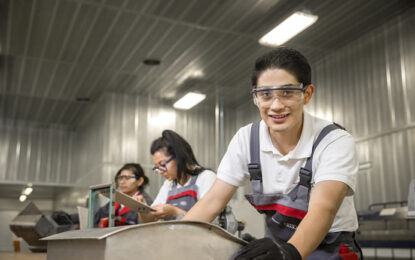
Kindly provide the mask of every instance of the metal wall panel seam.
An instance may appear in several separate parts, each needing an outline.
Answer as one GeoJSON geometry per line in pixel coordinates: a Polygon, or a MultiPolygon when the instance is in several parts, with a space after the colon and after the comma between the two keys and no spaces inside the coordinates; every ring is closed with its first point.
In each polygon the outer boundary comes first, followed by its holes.
{"type": "Polygon", "coordinates": [[[8,123],[2,120],[0,121],[1,125],[0,131],[3,133],[2,136],[4,138],[1,144],[0,150],[2,150],[3,157],[2,155],[0,158],[0,167],[1,165],[0,172],[0,176],[1,176],[0,180],[6,180],[7,178],[8,169],[9,163],[9,153],[10,139],[11,131],[9,131],[7,125],[8,123]]]}
{"type": "Polygon", "coordinates": [[[67,159],[68,159],[67,163],[65,183],[69,184],[70,183],[75,183],[76,179],[74,177],[78,176],[74,173],[72,171],[72,164],[74,163],[72,154],[73,150],[72,149],[75,141],[76,135],[75,133],[71,133],[69,137],[69,140],[67,150],[67,159]]]}
{"type": "Polygon", "coordinates": [[[29,174],[29,169],[33,168],[31,167],[30,167],[32,148],[32,143],[33,131],[34,131],[32,127],[31,126],[28,130],[28,135],[26,155],[26,160],[24,174],[24,180],[30,181],[29,174]]]}
{"type": "Polygon", "coordinates": [[[369,46],[368,48],[368,43],[369,39],[366,37],[358,41],[359,49],[358,57],[364,57],[359,63],[360,67],[359,92],[359,98],[360,96],[359,105],[359,110],[358,114],[361,118],[361,123],[364,125],[360,132],[362,136],[366,135],[370,132],[371,118],[370,111],[364,108],[373,107],[373,101],[370,89],[371,81],[371,59],[370,52],[368,52],[369,46]]]}
{"type": "MultiPolygon", "coordinates": [[[[8,80],[9,60],[8,56],[10,51],[11,32],[13,12],[12,13],[13,7],[13,2],[15,1],[11,1],[8,9],[7,12],[9,15],[7,23],[8,24],[7,29],[7,36],[5,40],[5,54],[6,54],[4,58],[3,82],[2,93],[7,93],[8,80]]],[[[5,114],[6,106],[6,102],[1,102],[0,105],[0,114],[2,117],[4,112],[5,114]]]]}
{"type": "Polygon", "coordinates": [[[388,37],[387,30],[388,30],[385,26],[383,37],[384,35],[385,49],[384,47],[385,57],[385,62],[386,68],[385,68],[388,98],[388,105],[392,127],[392,128],[396,126],[396,118],[394,104],[392,97],[391,74],[390,68],[390,64],[389,49],[390,47],[387,40],[387,35],[388,37]]]}
{"type": "MultiPolygon", "coordinates": [[[[401,156],[400,155],[399,151],[402,151],[402,140],[398,140],[402,138],[402,132],[390,136],[391,137],[392,145],[390,148],[392,149],[392,153],[390,153],[390,157],[392,161],[391,165],[394,170],[393,170],[391,174],[393,174],[395,182],[394,181],[395,187],[395,191],[397,200],[407,200],[407,196],[405,199],[405,196],[401,196],[401,192],[402,194],[405,190],[407,195],[408,188],[410,181],[408,182],[404,180],[405,175],[403,176],[399,176],[402,174],[399,170],[400,166],[398,162],[397,156],[401,156]],[[397,147],[399,145],[400,148],[398,152],[397,147]]],[[[403,152],[404,155],[407,152],[403,152]]],[[[404,172],[406,171],[401,171],[404,172]]]]}
{"type": "Polygon", "coordinates": [[[37,132],[37,148],[36,165],[36,172],[34,182],[40,182],[40,172],[41,168],[42,152],[42,142],[43,138],[42,137],[42,133],[39,128],[39,130],[37,132]]]}
{"type": "Polygon", "coordinates": [[[45,165],[46,169],[45,170],[44,181],[47,182],[52,182],[51,179],[51,174],[52,154],[52,142],[53,144],[52,136],[49,129],[48,129],[44,132],[45,138],[44,136],[46,143],[46,156],[45,165]]]}
{"type": "Polygon", "coordinates": [[[371,49],[372,67],[375,68],[375,69],[372,69],[372,84],[369,84],[371,87],[372,98],[374,99],[374,107],[373,105],[374,110],[372,110],[375,115],[376,120],[374,122],[375,124],[369,130],[369,132],[379,132],[382,130],[381,123],[382,125],[381,114],[381,99],[380,101],[382,91],[380,82],[380,77],[377,76],[377,72],[379,71],[380,61],[379,63],[379,58],[376,51],[377,51],[376,38],[371,33],[371,46],[373,46],[371,49]],[[376,69],[377,67],[378,69],[377,71],[376,69]],[[375,87],[378,86],[378,88],[375,87]]]}
{"type": "MultiPolygon", "coordinates": [[[[29,43],[32,31],[33,20],[34,18],[34,14],[36,7],[37,2],[38,1],[34,0],[32,2],[29,20],[28,28],[28,32],[26,36],[23,56],[27,56],[27,52],[29,47],[29,43]]],[[[25,70],[26,63],[28,58],[23,58],[23,65],[20,71],[18,79],[16,94],[20,94],[21,84],[22,84],[22,80],[25,70]]],[[[12,118],[16,118],[16,112],[18,104],[18,100],[16,99],[12,109],[12,118]]]]}
{"type": "Polygon", "coordinates": [[[55,179],[55,182],[60,183],[63,176],[61,175],[69,174],[62,170],[62,158],[64,154],[63,152],[64,146],[63,147],[63,142],[66,138],[67,141],[69,139],[61,132],[58,133],[58,138],[57,142],[54,142],[56,146],[56,143],[58,143],[57,159],[56,160],[57,162],[56,167],[56,171],[57,175],[55,179]]]}
{"type": "Polygon", "coordinates": [[[19,171],[19,164],[21,143],[21,128],[17,128],[16,135],[16,141],[14,149],[15,153],[15,158],[14,162],[12,162],[14,165],[14,173],[12,170],[12,180],[16,180],[18,179],[19,171]]]}
{"type": "Polygon", "coordinates": [[[400,16],[396,19],[398,19],[399,39],[399,50],[400,56],[401,78],[404,97],[404,101],[403,99],[405,109],[406,121],[407,124],[411,122],[411,113],[409,105],[407,85],[406,76],[406,69],[405,62],[406,56],[404,52],[403,44],[402,29],[402,17],[400,16]]]}
{"type": "Polygon", "coordinates": [[[136,153],[135,157],[138,158],[136,159],[140,158],[140,150],[138,145],[137,144],[140,136],[139,133],[139,128],[141,125],[139,119],[139,109],[140,105],[141,105],[139,101],[139,97],[135,97],[133,100],[134,108],[133,117],[134,115],[134,136],[135,144],[134,146],[136,153]]]}
{"type": "MultiPolygon", "coordinates": [[[[377,143],[377,147],[375,150],[377,151],[376,156],[377,154],[377,160],[376,164],[378,168],[376,172],[377,174],[372,177],[377,178],[378,178],[380,185],[379,184],[379,189],[376,189],[376,193],[378,193],[374,196],[379,199],[380,198],[379,202],[380,201],[387,201],[386,194],[387,196],[388,192],[385,181],[385,177],[384,169],[385,171],[383,156],[384,155],[383,150],[383,142],[381,142],[385,139],[378,139],[374,141],[377,143]]],[[[388,200],[393,200],[393,197],[388,200]]]]}

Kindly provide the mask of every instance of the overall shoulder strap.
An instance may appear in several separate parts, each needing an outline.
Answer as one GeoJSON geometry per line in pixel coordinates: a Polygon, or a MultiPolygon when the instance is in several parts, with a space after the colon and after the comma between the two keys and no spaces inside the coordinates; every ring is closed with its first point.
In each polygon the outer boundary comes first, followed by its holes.
{"type": "Polygon", "coordinates": [[[250,138],[250,162],[248,165],[248,170],[250,174],[250,180],[258,180],[262,182],[262,175],[260,161],[260,150],[259,131],[260,121],[258,121],[253,123],[251,127],[250,138]]]}
{"type": "Polygon", "coordinates": [[[311,187],[312,171],[312,165],[313,155],[316,148],[323,138],[332,131],[336,129],[340,129],[345,130],[345,128],[335,123],[328,125],[322,129],[313,145],[312,150],[310,157],[308,157],[306,163],[304,167],[300,169],[300,185],[302,185],[310,188],[311,187]]]}
{"type": "MultiPolygon", "coordinates": [[[[251,182],[256,181],[262,182],[262,174],[260,162],[260,148],[259,131],[260,121],[254,122],[251,127],[250,140],[250,155],[251,159],[248,165],[248,169],[250,177],[251,182]]],[[[345,130],[345,128],[335,123],[334,123],[327,126],[322,129],[313,145],[311,155],[307,160],[305,166],[300,169],[300,180],[299,184],[308,188],[311,188],[312,170],[312,161],[314,152],[316,148],[323,138],[332,131],[336,129],[340,129],[345,130]]]]}
{"type": "Polygon", "coordinates": [[[195,185],[198,177],[200,175],[194,175],[190,177],[190,181],[189,186],[191,185],[195,185]]]}

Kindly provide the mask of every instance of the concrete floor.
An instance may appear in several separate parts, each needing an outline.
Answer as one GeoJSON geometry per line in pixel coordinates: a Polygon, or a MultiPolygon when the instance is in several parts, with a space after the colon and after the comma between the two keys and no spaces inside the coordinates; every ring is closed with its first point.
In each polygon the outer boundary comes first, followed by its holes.
{"type": "Polygon", "coordinates": [[[22,253],[4,252],[0,252],[0,260],[47,260],[46,253],[22,253]]]}

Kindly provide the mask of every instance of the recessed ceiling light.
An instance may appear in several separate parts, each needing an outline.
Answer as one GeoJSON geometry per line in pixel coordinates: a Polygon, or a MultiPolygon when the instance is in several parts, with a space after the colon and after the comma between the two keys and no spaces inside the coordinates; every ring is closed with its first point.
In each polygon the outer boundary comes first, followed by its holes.
{"type": "Polygon", "coordinates": [[[28,196],[32,193],[33,189],[32,187],[27,187],[23,190],[23,194],[27,196],[28,196]]]}
{"type": "Polygon", "coordinates": [[[295,12],[285,20],[269,32],[262,37],[259,41],[260,44],[269,46],[273,47],[281,45],[289,40],[310,26],[318,20],[318,16],[313,15],[308,13],[300,12],[295,12]]]}
{"type": "Polygon", "coordinates": [[[145,65],[152,66],[156,66],[160,64],[161,62],[160,60],[156,59],[144,59],[143,62],[145,65]]]}
{"type": "Polygon", "coordinates": [[[19,200],[20,202],[24,202],[27,198],[27,196],[23,194],[21,196],[20,194],[19,200]]]}
{"type": "Polygon", "coordinates": [[[196,105],[202,101],[206,98],[206,95],[204,94],[192,92],[190,92],[188,93],[180,99],[174,103],[173,107],[177,109],[179,109],[186,110],[191,108],[196,105]]]}

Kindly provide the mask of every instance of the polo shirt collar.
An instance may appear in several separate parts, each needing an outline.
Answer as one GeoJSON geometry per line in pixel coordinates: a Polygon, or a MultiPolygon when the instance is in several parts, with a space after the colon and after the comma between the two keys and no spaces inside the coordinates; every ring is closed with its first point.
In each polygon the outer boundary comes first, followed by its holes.
{"type": "MultiPolygon", "coordinates": [[[[303,114],[303,127],[299,141],[296,146],[293,150],[283,157],[288,160],[289,159],[298,159],[307,158],[311,156],[312,146],[314,141],[313,126],[312,118],[308,113],[304,111],[303,114]]],[[[260,124],[260,147],[263,152],[271,152],[278,155],[282,156],[280,152],[273,146],[269,133],[268,128],[263,120],[262,120],[260,124]]]]}

